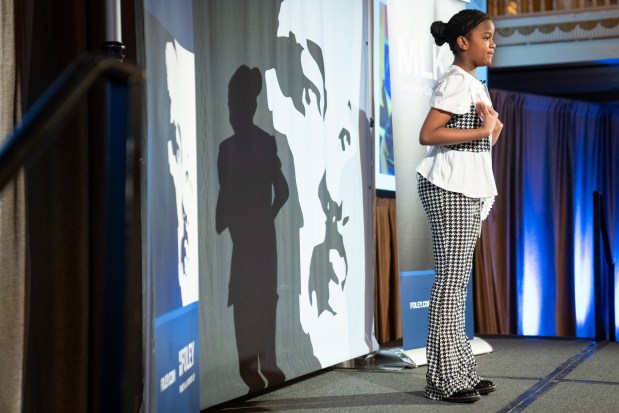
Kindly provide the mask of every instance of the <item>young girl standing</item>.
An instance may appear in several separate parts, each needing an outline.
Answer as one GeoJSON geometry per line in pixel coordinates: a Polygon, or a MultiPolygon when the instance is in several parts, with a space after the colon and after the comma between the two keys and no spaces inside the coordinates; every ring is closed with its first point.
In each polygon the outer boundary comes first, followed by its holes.
{"type": "Polygon", "coordinates": [[[430,102],[430,109],[420,131],[419,142],[432,148],[418,166],[418,193],[431,224],[433,250],[436,273],[431,295],[426,353],[428,362],[426,397],[451,402],[473,402],[497,388],[493,382],[481,378],[476,372],[477,365],[465,333],[465,312],[466,290],[471,270],[474,248],[481,229],[481,223],[487,215],[497,193],[492,170],[491,147],[496,141],[502,128],[497,112],[493,108],[485,85],[475,77],[475,68],[491,64],[496,45],[493,39],[495,28],[488,15],[478,10],[463,10],[453,16],[447,23],[436,21],[430,27],[437,46],[447,43],[454,54],[454,62],[440,77],[430,102]]]}

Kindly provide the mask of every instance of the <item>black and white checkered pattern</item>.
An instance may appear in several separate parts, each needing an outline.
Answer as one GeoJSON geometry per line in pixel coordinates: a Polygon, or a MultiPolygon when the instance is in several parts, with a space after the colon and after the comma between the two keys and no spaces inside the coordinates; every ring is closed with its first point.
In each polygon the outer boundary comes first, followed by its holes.
{"type": "Polygon", "coordinates": [[[429,399],[443,399],[462,389],[475,386],[482,378],[475,373],[477,365],[465,332],[465,305],[468,281],[470,276],[474,249],[481,225],[480,210],[480,199],[470,198],[458,193],[447,191],[434,185],[422,176],[418,174],[418,192],[431,224],[433,249],[435,265],[435,277],[430,300],[427,346],[426,352],[428,363],[425,394],[429,399]]]}
{"type": "MultiPolygon", "coordinates": [[[[461,115],[453,115],[451,119],[447,123],[444,127],[459,129],[472,129],[479,128],[483,122],[477,113],[474,105],[471,104],[469,112],[461,115]]],[[[490,142],[488,138],[483,138],[481,139],[472,141],[453,145],[446,145],[446,148],[459,151],[478,152],[485,152],[490,151],[490,142]]]]}

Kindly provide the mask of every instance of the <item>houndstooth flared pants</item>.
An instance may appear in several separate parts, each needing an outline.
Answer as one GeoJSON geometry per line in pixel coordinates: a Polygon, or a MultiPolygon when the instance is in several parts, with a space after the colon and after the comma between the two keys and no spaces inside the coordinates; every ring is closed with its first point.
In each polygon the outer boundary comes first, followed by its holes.
{"type": "Polygon", "coordinates": [[[435,276],[430,299],[427,345],[426,351],[428,366],[426,382],[425,396],[431,399],[443,399],[462,389],[473,387],[482,379],[476,372],[477,365],[465,332],[465,306],[467,287],[471,271],[474,247],[481,228],[480,207],[480,199],[470,198],[458,193],[447,191],[434,185],[422,176],[418,174],[418,193],[431,224],[433,250],[435,266],[435,276]]]}

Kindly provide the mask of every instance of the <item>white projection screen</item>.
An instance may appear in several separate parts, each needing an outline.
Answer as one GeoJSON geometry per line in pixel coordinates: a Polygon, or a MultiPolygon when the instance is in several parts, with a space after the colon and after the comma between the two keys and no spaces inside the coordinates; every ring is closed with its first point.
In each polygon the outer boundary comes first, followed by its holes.
{"type": "Polygon", "coordinates": [[[145,60],[147,75],[148,131],[146,249],[145,267],[152,284],[153,325],[156,334],[162,318],[176,311],[199,303],[198,336],[178,343],[178,356],[191,355],[177,371],[159,369],[161,350],[175,340],[162,332],[154,341],[152,352],[151,401],[160,408],[170,387],[181,393],[198,386],[200,410],[374,351],[378,347],[373,334],[372,208],[372,142],[368,112],[370,105],[366,3],[358,0],[233,0],[183,1],[144,0],[145,60]],[[189,382],[186,367],[199,369],[199,376],[189,382]]]}

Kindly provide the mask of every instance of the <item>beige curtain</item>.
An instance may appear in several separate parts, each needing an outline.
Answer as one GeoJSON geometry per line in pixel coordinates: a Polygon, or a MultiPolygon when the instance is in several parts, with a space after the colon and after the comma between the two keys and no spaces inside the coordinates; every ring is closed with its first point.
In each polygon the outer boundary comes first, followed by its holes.
{"type": "Polygon", "coordinates": [[[374,219],[375,283],[375,329],[377,341],[382,345],[402,338],[402,329],[400,301],[399,270],[398,265],[396,219],[396,200],[389,198],[376,198],[374,219]]]}
{"type": "MultiPolygon", "coordinates": [[[[0,190],[0,367],[0,412],[20,412],[22,396],[25,309],[26,259],[24,189],[24,177],[21,171],[13,181],[0,190]]],[[[19,83],[16,43],[15,0],[2,0],[0,19],[0,67],[0,145],[4,145],[7,137],[12,131],[21,114],[21,97],[19,83]]]]}

